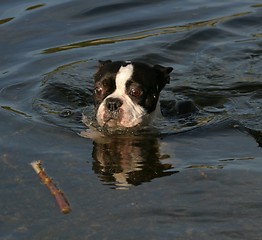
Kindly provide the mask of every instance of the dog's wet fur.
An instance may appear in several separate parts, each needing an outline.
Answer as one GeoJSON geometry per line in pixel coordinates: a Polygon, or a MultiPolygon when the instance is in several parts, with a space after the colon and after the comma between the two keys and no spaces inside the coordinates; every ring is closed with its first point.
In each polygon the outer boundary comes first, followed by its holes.
{"type": "Polygon", "coordinates": [[[166,67],[159,65],[151,66],[147,64],[139,62],[123,61],[114,61],[108,60],[106,61],[100,61],[98,69],[94,76],[95,83],[93,96],[96,109],[96,120],[100,126],[112,129],[116,129],[131,128],[139,126],[144,126],[150,123],[151,120],[158,105],[159,95],[164,86],[169,83],[170,79],[169,75],[173,69],[172,67],[166,67]]]}

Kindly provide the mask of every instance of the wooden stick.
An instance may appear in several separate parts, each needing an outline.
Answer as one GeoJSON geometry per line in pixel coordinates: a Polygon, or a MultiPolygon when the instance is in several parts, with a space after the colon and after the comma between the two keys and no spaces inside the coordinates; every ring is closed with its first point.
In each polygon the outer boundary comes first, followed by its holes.
{"type": "Polygon", "coordinates": [[[59,207],[61,212],[65,214],[70,212],[71,210],[69,203],[64,194],[57,186],[53,180],[52,178],[48,177],[48,176],[45,171],[42,167],[41,164],[41,160],[39,160],[31,163],[31,165],[35,171],[38,175],[40,179],[46,186],[50,191],[53,196],[54,196],[59,207]]]}

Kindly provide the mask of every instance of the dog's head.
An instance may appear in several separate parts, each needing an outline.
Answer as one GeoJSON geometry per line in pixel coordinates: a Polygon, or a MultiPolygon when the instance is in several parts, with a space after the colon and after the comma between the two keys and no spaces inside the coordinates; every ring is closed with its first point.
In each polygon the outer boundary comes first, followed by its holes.
{"type": "Polygon", "coordinates": [[[109,61],[100,61],[98,70],[94,76],[95,83],[94,90],[94,101],[97,111],[96,118],[99,125],[114,129],[123,128],[130,128],[142,125],[147,124],[156,108],[160,92],[170,79],[169,74],[174,68],[155,65],[152,67],[146,64],[138,62],[125,62],[119,61],[115,62],[109,61]]]}

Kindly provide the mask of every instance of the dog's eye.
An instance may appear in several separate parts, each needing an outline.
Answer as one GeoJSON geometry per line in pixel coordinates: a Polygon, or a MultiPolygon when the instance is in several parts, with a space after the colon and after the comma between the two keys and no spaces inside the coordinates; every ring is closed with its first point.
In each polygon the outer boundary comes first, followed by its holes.
{"type": "Polygon", "coordinates": [[[97,87],[94,89],[94,93],[97,95],[101,95],[103,91],[102,87],[97,87]]]}
{"type": "Polygon", "coordinates": [[[140,97],[143,93],[143,91],[141,89],[137,88],[131,88],[130,91],[130,95],[137,98],[138,97],[140,97]]]}

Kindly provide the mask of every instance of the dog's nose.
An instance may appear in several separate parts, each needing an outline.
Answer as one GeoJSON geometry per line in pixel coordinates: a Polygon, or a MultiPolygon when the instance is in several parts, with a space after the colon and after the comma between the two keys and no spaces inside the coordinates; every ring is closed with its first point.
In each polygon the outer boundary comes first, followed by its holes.
{"type": "Polygon", "coordinates": [[[116,98],[108,98],[106,101],[106,105],[107,109],[113,112],[114,111],[118,110],[119,108],[123,103],[120,99],[116,98]]]}

